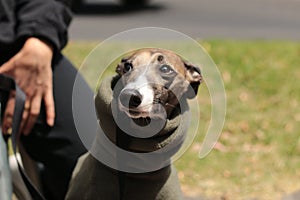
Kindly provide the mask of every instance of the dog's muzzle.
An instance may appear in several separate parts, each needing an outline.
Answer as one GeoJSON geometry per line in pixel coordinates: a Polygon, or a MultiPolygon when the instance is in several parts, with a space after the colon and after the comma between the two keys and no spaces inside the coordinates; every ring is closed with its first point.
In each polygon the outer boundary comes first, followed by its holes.
{"type": "Polygon", "coordinates": [[[138,90],[136,89],[123,89],[120,94],[119,97],[119,109],[124,112],[131,118],[149,118],[151,115],[153,104],[153,100],[149,101],[149,97],[147,101],[146,99],[147,97],[138,90]]]}
{"type": "Polygon", "coordinates": [[[140,118],[145,118],[158,119],[156,118],[165,119],[166,117],[166,112],[163,106],[159,103],[154,100],[154,95],[153,90],[151,90],[149,86],[145,86],[136,89],[134,88],[124,88],[120,93],[118,98],[119,110],[126,113],[128,117],[135,119],[140,118]]]}
{"type": "Polygon", "coordinates": [[[120,102],[123,107],[130,109],[137,109],[138,106],[142,103],[142,99],[143,97],[138,90],[130,89],[126,89],[122,91],[119,97],[120,102]]]}

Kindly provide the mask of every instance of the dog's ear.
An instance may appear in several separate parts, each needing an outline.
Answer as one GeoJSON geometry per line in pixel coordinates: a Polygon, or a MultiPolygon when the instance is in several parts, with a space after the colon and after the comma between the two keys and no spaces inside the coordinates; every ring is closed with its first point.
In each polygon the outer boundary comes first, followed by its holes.
{"type": "Polygon", "coordinates": [[[195,66],[188,62],[184,62],[185,67],[187,71],[186,78],[189,83],[190,83],[190,87],[188,89],[187,94],[187,98],[191,99],[195,97],[197,94],[199,85],[201,84],[202,80],[201,72],[199,67],[195,66]]]}
{"type": "Polygon", "coordinates": [[[129,59],[125,58],[122,58],[121,62],[117,65],[116,70],[116,71],[121,77],[124,73],[123,71],[124,67],[124,63],[129,59]]]}
{"type": "Polygon", "coordinates": [[[128,57],[124,57],[126,58],[122,58],[120,63],[118,64],[116,68],[116,72],[121,76],[126,73],[127,70],[128,72],[128,66],[129,68],[128,63],[130,66],[130,62],[128,57]]]}

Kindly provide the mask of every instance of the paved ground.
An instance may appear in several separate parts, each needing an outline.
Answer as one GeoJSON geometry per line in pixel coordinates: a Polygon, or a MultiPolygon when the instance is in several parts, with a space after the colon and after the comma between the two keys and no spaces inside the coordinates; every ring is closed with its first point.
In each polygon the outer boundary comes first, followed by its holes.
{"type": "Polygon", "coordinates": [[[95,39],[99,40],[107,38],[111,35],[131,28],[149,26],[156,26],[169,28],[177,30],[187,34],[195,38],[221,38],[244,39],[281,39],[300,40],[300,0],[252,0],[250,1],[242,0],[153,0],[149,6],[140,9],[122,8],[115,2],[118,0],[89,0],[88,6],[83,8],[75,17],[70,29],[70,37],[75,40],[79,39],[90,40],[95,39]]]}

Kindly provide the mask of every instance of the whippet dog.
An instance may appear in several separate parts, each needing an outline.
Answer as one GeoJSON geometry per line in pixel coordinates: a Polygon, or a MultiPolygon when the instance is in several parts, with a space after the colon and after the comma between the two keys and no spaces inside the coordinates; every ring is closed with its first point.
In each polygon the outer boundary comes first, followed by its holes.
{"type": "Polygon", "coordinates": [[[199,68],[189,63],[172,51],[154,48],[144,48],[136,51],[122,59],[116,68],[117,75],[103,82],[95,98],[95,105],[100,125],[109,141],[119,148],[135,154],[145,154],[158,151],[157,155],[158,159],[153,155],[149,161],[144,157],[137,156],[131,161],[129,157],[116,155],[119,153],[110,152],[100,144],[103,139],[95,139],[94,149],[117,162],[121,167],[113,167],[97,160],[97,156],[88,153],[80,159],[74,172],[66,199],[92,199],[115,200],[172,200],[183,199],[176,171],[171,164],[170,157],[175,154],[183,142],[187,125],[180,126],[186,122],[188,108],[185,100],[195,97],[202,78],[199,68]]]}

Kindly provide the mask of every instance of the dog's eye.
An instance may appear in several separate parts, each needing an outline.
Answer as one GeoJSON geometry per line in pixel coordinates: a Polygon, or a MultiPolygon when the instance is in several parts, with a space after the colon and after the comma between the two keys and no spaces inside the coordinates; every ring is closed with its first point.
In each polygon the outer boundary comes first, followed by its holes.
{"type": "Polygon", "coordinates": [[[131,63],[125,63],[124,65],[123,72],[125,73],[131,71],[132,67],[133,67],[131,63]]]}
{"type": "Polygon", "coordinates": [[[162,65],[159,70],[161,70],[159,71],[165,74],[173,74],[174,72],[174,70],[168,65],[162,65]]]}

